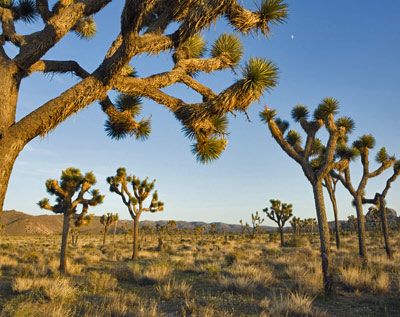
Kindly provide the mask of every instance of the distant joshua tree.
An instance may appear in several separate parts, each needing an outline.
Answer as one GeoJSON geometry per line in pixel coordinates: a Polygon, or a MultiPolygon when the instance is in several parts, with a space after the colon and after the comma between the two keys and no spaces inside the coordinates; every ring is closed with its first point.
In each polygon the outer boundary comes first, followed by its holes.
{"type": "Polygon", "coordinates": [[[357,220],[353,215],[349,215],[351,216],[348,216],[347,223],[348,230],[349,230],[351,234],[356,231],[357,227],[357,220]]]}
{"type": "Polygon", "coordinates": [[[284,244],[284,226],[288,220],[292,217],[293,213],[293,208],[292,204],[283,203],[279,200],[270,199],[271,206],[270,209],[266,208],[263,209],[263,212],[265,212],[268,218],[277,223],[279,232],[280,234],[281,245],[283,248],[284,244]]]}
{"type": "Polygon", "coordinates": [[[336,150],[337,154],[345,164],[341,168],[338,173],[334,170],[330,171],[332,176],[340,180],[342,184],[347,190],[353,198],[353,202],[355,206],[357,215],[357,223],[359,246],[359,255],[365,264],[368,260],[366,245],[366,236],[365,219],[363,211],[363,201],[367,184],[369,180],[380,175],[386,170],[395,164],[396,160],[394,156],[389,156],[385,148],[381,148],[378,152],[375,159],[381,165],[376,169],[371,172],[369,158],[370,152],[375,146],[375,139],[372,135],[369,134],[363,135],[353,142],[352,147],[346,145],[342,145],[336,150]],[[350,160],[354,159],[359,154],[362,165],[362,174],[361,178],[356,186],[353,185],[353,181],[350,174],[350,160]]]}
{"type": "Polygon", "coordinates": [[[241,226],[241,236],[244,237],[245,237],[247,233],[248,235],[250,232],[250,227],[248,223],[246,222],[244,223],[242,219],[239,222],[241,226]]]}
{"type": "Polygon", "coordinates": [[[60,181],[53,179],[48,179],[46,182],[46,189],[49,194],[56,196],[56,203],[53,205],[50,204],[49,199],[45,198],[41,200],[38,204],[40,208],[49,210],[55,213],[64,215],[61,246],[60,257],[60,264],[59,269],[61,273],[66,274],[67,272],[67,264],[66,253],[68,245],[68,237],[71,219],[75,217],[78,219],[84,219],[87,214],[89,206],[95,206],[102,203],[104,198],[97,189],[90,190],[92,186],[96,183],[96,179],[93,173],[89,172],[84,175],[76,168],[70,167],[63,171],[61,175],[60,181]],[[77,209],[80,204],[82,206],[82,210],[80,214],[78,214],[77,209]],[[87,193],[91,196],[89,199],[84,197],[87,193]]]}
{"type": "Polygon", "coordinates": [[[127,175],[125,168],[118,168],[115,176],[108,177],[107,180],[110,186],[109,188],[111,192],[118,194],[127,208],[134,222],[133,239],[133,248],[132,259],[136,259],[138,257],[139,245],[139,220],[143,212],[154,212],[163,211],[164,207],[164,203],[159,200],[157,191],[154,191],[155,180],[149,182],[147,178],[142,181],[135,176],[127,175]],[[152,198],[148,206],[149,207],[144,207],[144,202],[153,191],[152,198]],[[129,190],[128,185],[131,185],[132,190],[129,190]]]}
{"type": "Polygon", "coordinates": [[[298,235],[302,234],[301,233],[302,226],[302,222],[300,218],[301,217],[293,217],[290,221],[291,227],[292,225],[293,233],[293,234],[298,235]]]}
{"type": "Polygon", "coordinates": [[[253,212],[251,216],[252,221],[252,225],[251,238],[255,238],[256,234],[259,232],[260,226],[264,221],[264,219],[260,217],[260,216],[257,210],[254,215],[253,212]]]}
{"type": "Polygon", "coordinates": [[[210,223],[209,233],[214,236],[216,235],[218,231],[217,226],[217,224],[213,223],[211,225],[210,223]]]}
{"type": "Polygon", "coordinates": [[[265,107],[264,111],[260,114],[262,121],[266,122],[273,137],[284,152],[301,166],[304,174],[312,186],[319,229],[322,268],[325,292],[330,293],[332,289],[333,275],[330,252],[330,235],[323,192],[323,182],[326,177],[334,168],[338,168],[335,158],[335,151],[338,142],[346,137],[354,128],[354,122],[350,118],[344,117],[335,121],[335,116],[338,112],[339,106],[339,102],[333,98],[325,98],[314,112],[313,118],[309,119],[309,112],[308,108],[302,105],[298,105],[293,108],[291,114],[294,121],[300,123],[302,129],[306,135],[306,139],[303,146],[301,136],[297,131],[293,130],[286,132],[289,127],[289,122],[276,118],[276,111],[269,108],[265,107]],[[325,147],[323,146],[321,140],[316,137],[317,134],[324,126],[328,133],[328,140],[325,147]]]}
{"type": "Polygon", "coordinates": [[[80,234],[80,227],[89,225],[91,221],[92,221],[94,216],[93,214],[89,214],[85,215],[79,214],[80,215],[75,214],[74,216],[73,223],[73,227],[71,230],[71,241],[73,246],[75,247],[78,245],[78,241],[80,234]]]}
{"type": "MultiPolygon", "coordinates": [[[[106,241],[106,236],[110,227],[110,226],[114,225],[114,229],[116,228],[115,226],[118,221],[119,218],[117,213],[113,214],[114,213],[109,213],[102,215],[100,218],[100,222],[103,226],[103,240],[102,242],[103,246],[105,245],[106,241]]],[[[114,231],[114,236],[115,234],[115,229],[114,231]]]]}

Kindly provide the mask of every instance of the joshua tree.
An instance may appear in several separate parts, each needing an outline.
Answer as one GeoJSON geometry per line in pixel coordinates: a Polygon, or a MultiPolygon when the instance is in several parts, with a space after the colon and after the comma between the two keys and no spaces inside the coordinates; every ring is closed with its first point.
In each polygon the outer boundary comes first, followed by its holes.
{"type": "MultiPolygon", "coordinates": [[[[100,222],[103,226],[103,240],[102,242],[103,246],[105,245],[106,241],[106,236],[108,232],[110,226],[114,224],[114,230],[115,228],[115,226],[119,218],[117,212],[116,214],[110,213],[109,213],[102,215],[100,218],[100,222]]],[[[114,231],[114,236],[115,234],[115,230],[114,231]]]]}
{"type": "Polygon", "coordinates": [[[89,172],[83,175],[79,169],[70,167],[63,171],[61,175],[60,181],[53,179],[48,179],[46,182],[46,189],[49,194],[56,196],[56,203],[51,206],[49,199],[45,198],[41,200],[38,204],[40,208],[48,210],[58,214],[63,214],[63,225],[60,258],[60,264],[59,271],[64,274],[67,273],[67,264],[66,253],[68,245],[68,237],[71,219],[75,218],[75,220],[83,221],[87,214],[89,206],[95,206],[102,203],[104,198],[97,189],[90,190],[92,186],[96,183],[96,179],[93,173],[89,172]],[[80,204],[82,207],[82,211],[78,213],[77,209],[80,204]],[[91,198],[85,198],[85,194],[90,194],[91,198]]]}
{"type": "Polygon", "coordinates": [[[345,117],[341,118],[335,121],[334,118],[338,111],[339,105],[338,101],[333,98],[325,98],[317,108],[314,113],[313,119],[309,120],[309,111],[306,106],[301,105],[295,106],[292,111],[292,117],[294,121],[299,122],[306,135],[306,139],[304,147],[302,145],[301,135],[297,132],[293,130],[286,132],[289,126],[287,121],[276,118],[276,111],[266,107],[260,115],[262,120],[267,123],[270,131],[273,137],[285,153],[298,163],[301,167],[306,177],[312,186],[319,228],[322,268],[324,283],[324,289],[328,294],[332,288],[332,272],[330,254],[330,236],[325,205],[323,194],[323,188],[322,183],[325,178],[336,165],[335,158],[335,151],[337,142],[346,137],[346,134],[352,131],[354,125],[352,119],[345,117]],[[317,132],[324,126],[328,133],[328,140],[326,146],[322,146],[321,142],[316,136],[317,132]]]}
{"type": "Polygon", "coordinates": [[[293,234],[298,235],[300,235],[302,226],[302,220],[298,217],[293,217],[290,221],[290,223],[292,227],[293,231],[293,234]]]}
{"type": "Polygon", "coordinates": [[[218,231],[217,226],[217,224],[216,223],[212,223],[211,225],[210,223],[209,233],[214,236],[216,235],[218,231]]]}
{"type": "Polygon", "coordinates": [[[347,225],[349,230],[351,234],[356,231],[357,226],[357,222],[356,218],[352,215],[350,215],[349,217],[348,215],[347,225]]]}
{"type": "Polygon", "coordinates": [[[339,179],[333,178],[329,173],[325,178],[323,184],[324,187],[326,188],[330,198],[334,215],[335,229],[335,237],[336,245],[337,249],[340,249],[340,228],[338,216],[338,211],[336,197],[336,191],[338,180],[339,179]]]}
{"type": "Polygon", "coordinates": [[[36,137],[45,135],[70,116],[98,100],[107,117],[106,132],[116,139],[131,135],[145,139],[150,131],[150,121],[146,119],[138,120],[140,97],[145,97],[169,109],[183,125],[189,136],[196,140],[193,149],[199,159],[205,161],[217,158],[226,147],[225,133],[227,113],[244,111],[266,91],[276,86],[277,68],[268,60],[253,58],[243,65],[243,77],[218,94],[193,76],[202,71],[208,73],[237,66],[242,58],[242,48],[238,35],[221,35],[209,51],[211,56],[202,59],[206,46],[200,34],[219,18],[224,16],[237,33],[244,34],[258,31],[268,36],[272,24],[283,22],[287,16],[287,5],[280,0],[262,0],[258,10],[253,12],[241,6],[238,0],[209,1],[175,0],[133,0],[117,1],[121,9],[120,24],[116,23],[115,38],[106,40],[111,44],[98,66],[90,73],[76,60],[47,60],[44,56],[70,32],[77,34],[78,38],[92,38],[96,32],[94,15],[106,8],[112,0],[0,0],[0,19],[2,27],[0,37],[0,154],[0,212],[3,208],[4,197],[15,160],[26,144],[36,137]],[[18,95],[23,80],[36,72],[47,74],[73,74],[79,78],[78,82],[58,96],[35,108],[20,120],[16,120],[18,95]],[[131,60],[147,54],[156,55],[165,52],[170,53],[174,63],[170,70],[147,77],[135,77],[129,64],[131,60]],[[162,88],[181,82],[204,98],[200,103],[190,103],[166,93],[162,88]],[[25,30],[35,30],[30,34],[19,34],[15,23],[32,23],[34,27],[25,30]],[[14,58],[7,55],[7,47],[11,43],[18,51],[14,58]],[[122,93],[114,103],[107,95],[112,90],[122,93]],[[175,31],[168,33],[172,24],[175,31]]]}
{"type": "Polygon", "coordinates": [[[363,199],[363,203],[371,203],[375,205],[379,211],[380,221],[382,227],[382,231],[384,239],[386,253],[388,258],[391,259],[393,258],[393,253],[390,242],[389,235],[388,223],[387,218],[387,214],[386,201],[385,201],[387,194],[391,187],[392,183],[396,180],[400,173],[400,161],[396,161],[393,165],[393,174],[387,179],[386,184],[382,192],[376,193],[374,199],[363,199]]]}
{"type": "Polygon", "coordinates": [[[248,235],[250,231],[250,227],[248,223],[244,223],[242,219],[238,222],[240,222],[241,228],[241,234],[243,238],[246,234],[247,233],[248,235]]]}
{"type": "Polygon", "coordinates": [[[164,210],[164,203],[158,200],[158,195],[157,191],[154,191],[155,180],[149,182],[147,178],[142,181],[135,176],[127,175],[125,168],[118,168],[115,176],[108,177],[106,181],[110,184],[109,190],[119,195],[126,206],[134,222],[133,239],[133,247],[132,260],[138,257],[139,236],[139,223],[140,217],[143,212],[156,212],[164,210]],[[153,191],[152,198],[148,206],[149,207],[144,207],[144,202],[153,191]],[[128,187],[129,183],[132,187],[131,192],[128,187]]]}
{"type": "Polygon", "coordinates": [[[84,215],[80,214],[79,215],[75,214],[74,216],[73,223],[73,227],[71,230],[71,239],[72,245],[76,247],[78,245],[78,241],[80,233],[80,229],[79,228],[83,226],[87,226],[92,220],[93,218],[93,214],[88,214],[84,215]]]}
{"type": "Polygon", "coordinates": [[[176,221],[173,220],[169,220],[166,225],[166,230],[169,235],[172,235],[173,234],[177,227],[176,221]]]}
{"type": "Polygon", "coordinates": [[[260,226],[264,221],[264,219],[260,217],[258,211],[256,211],[256,213],[251,215],[252,221],[252,230],[251,237],[254,239],[260,228],[260,226]]]}
{"type": "Polygon", "coordinates": [[[278,230],[280,234],[281,245],[283,248],[284,244],[284,226],[288,220],[292,217],[293,213],[293,208],[292,204],[282,203],[278,200],[271,199],[270,201],[271,205],[270,210],[270,212],[268,208],[264,208],[263,210],[266,214],[268,218],[275,222],[278,226],[278,230]]]}
{"type": "Polygon", "coordinates": [[[381,165],[375,170],[370,172],[370,165],[369,158],[370,150],[374,148],[375,144],[375,138],[371,134],[363,135],[357,140],[353,142],[352,149],[346,145],[340,145],[337,150],[337,154],[345,164],[343,164],[338,172],[334,170],[330,171],[332,176],[340,180],[343,185],[353,198],[353,202],[355,206],[357,215],[357,223],[359,247],[359,255],[365,264],[367,260],[365,219],[363,211],[363,200],[365,193],[365,189],[369,180],[378,176],[384,172],[387,169],[394,165],[395,161],[395,157],[388,155],[386,150],[384,147],[379,150],[376,156],[376,161],[381,165]],[[354,187],[350,172],[350,160],[354,159],[359,154],[362,165],[362,175],[357,186],[354,187]]]}

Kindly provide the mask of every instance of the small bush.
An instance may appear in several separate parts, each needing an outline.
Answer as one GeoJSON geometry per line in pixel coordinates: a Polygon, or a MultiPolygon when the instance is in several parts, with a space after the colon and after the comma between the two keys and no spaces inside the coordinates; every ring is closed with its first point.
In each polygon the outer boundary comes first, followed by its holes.
{"type": "Polygon", "coordinates": [[[107,273],[101,273],[93,271],[89,272],[86,278],[89,287],[91,292],[97,293],[101,293],[114,290],[117,287],[118,283],[116,278],[107,273]]]}

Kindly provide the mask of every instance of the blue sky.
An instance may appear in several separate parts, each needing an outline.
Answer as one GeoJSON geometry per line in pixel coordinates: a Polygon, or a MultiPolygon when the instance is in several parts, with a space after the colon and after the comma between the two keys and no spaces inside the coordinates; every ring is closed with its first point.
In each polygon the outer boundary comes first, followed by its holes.
{"type": "MultiPolygon", "coordinates": [[[[386,146],[389,152],[400,156],[398,118],[400,114],[398,102],[400,98],[400,28],[400,3],[396,0],[374,1],[335,1],[289,1],[289,18],[286,24],[273,27],[271,37],[267,39],[258,34],[242,38],[245,49],[244,61],[252,56],[266,57],[276,63],[280,70],[279,86],[252,106],[249,112],[251,122],[241,115],[230,118],[229,147],[220,159],[208,165],[199,164],[190,151],[190,142],[181,132],[181,127],[172,114],[161,106],[146,100],[144,104],[144,116],[152,116],[153,130],[149,139],[144,142],[128,139],[117,141],[109,139],[104,132],[105,116],[96,103],[67,120],[45,138],[38,138],[28,145],[16,162],[5,203],[5,209],[14,209],[36,214],[44,213],[35,203],[47,195],[44,185],[46,178],[59,178],[62,169],[73,165],[84,171],[93,170],[99,180],[97,186],[106,196],[104,204],[91,210],[98,215],[108,211],[119,212],[121,219],[130,217],[117,195],[109,193],[105,178],[112,175],[118,167],[123,166],[130,172],[140,177],[156,178],[160,198],[167,205],[163,213],[144,215],[143,219],[163,219],[215,221],[238,223],[239,219],[249,220],[251,213],[269,205],[269,199],[276,198],[294,204],[294,213],[301,217],[315,217],[311,187],[298,166],[282,152],[258,117],[258,113],[266,104],[277,109],[280,116],[288,119],[292,107],[298,103],[307,104],[312,110],[324,97],[331,96],[341,101],[341,113],[352,117],[357,125],[353,138],[365,133],[373,133],[377,140],[377,147],[386,146]]],[[[89,71],[95,69],[117,32],[122,2],[116,1],[96,16],[99,34],[92,40],[80,40],[72,33],[46,55],[48,59],[75,59],[89,71]]],[[[78,81],[72,76],[44,76],[36,74],[22,83],[18,109],[18,119],[78,81]]],[[[171,69],[171,59],[169,53],[154,57],[141,56],[131,62],[141,76],[171,69]]],[[[202,81],[218,92],[231,84],[238,76],[226,71],[198,77],[202,81]]],[[[348,195],[341,187],[338,191],[340,219],[355,213],[348,195]]],[[[211,43],[221,32],[233,32],[222,19],[203,35],[211,43]]],[[[168,88],[168,92],[189,101],[196,101],[200,98],[184,87],[178,85],[168,88]]],[[[388,206],[400,210],[399,184],[395,184],[388,198],[388,206]]],[[[366,192],[372,194],[384,184],[385,176],[370,182],[366,192]]],[[[41,25],[20,26],[20,32],[30,32],[41,25]]],[[[354,164],[354,177],[359,176],[360,164],[354,164]]],[[[327,198],[328,218],[334,218],[327,198]]],[[[252,7],[254,1],[243,1],[252,7]]],[[[16,51],[9,47],[10,54],[16,51]]]]}

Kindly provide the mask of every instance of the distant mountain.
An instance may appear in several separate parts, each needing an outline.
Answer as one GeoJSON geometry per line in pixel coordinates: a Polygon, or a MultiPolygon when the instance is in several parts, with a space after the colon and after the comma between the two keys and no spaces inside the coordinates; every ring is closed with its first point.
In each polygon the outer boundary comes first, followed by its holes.
{"type": "MultiPolygon", "coordinates": [[[[4,234],[9,235],[46,235],[61,234],[62,229],[63,217],[62,215],[40,215],[36,216],[27,214],[21,211],[9,210],[2,213],[0,221],[4,226],[4,234]]],[[[99,234],[103,228],[99,220],[100,217],[96,216],[94,218],[88,226],[81,227],[81,232],[99,234]]],[[[191,222],[183,221],[176,221],[177,228],[182,229],[192,229],[198,226],[205,226],[208,231],[212,223],[208,223],[196,221],[191,222]]],[[[233,232],[237,233],[241,231],[241,226],[238,224],[228,224],[220,222],[215,222],[218,231],[233,232]]],[[[117,227],[117,231],[125,230],[133,227],[133,220],[119,220],[117,227]]],[[[155,227],[157,224],[163,226],[168,222],[167,220],[155,221],[144,220],[140,222],[140,226],[148,226],[155,227]]],[[[275,231],[276,228],[268,226],[261,226],[262,230],[271,231],[275,231]]]]}

